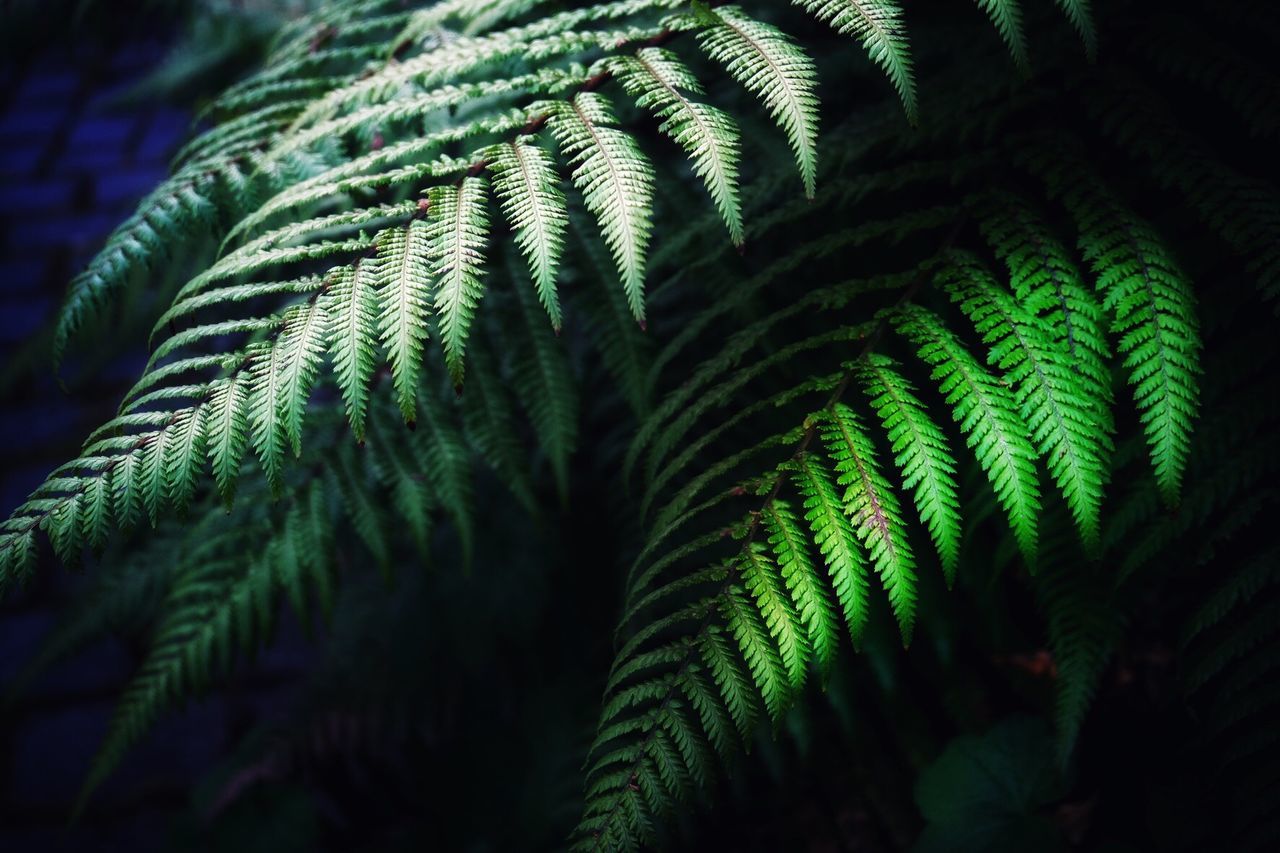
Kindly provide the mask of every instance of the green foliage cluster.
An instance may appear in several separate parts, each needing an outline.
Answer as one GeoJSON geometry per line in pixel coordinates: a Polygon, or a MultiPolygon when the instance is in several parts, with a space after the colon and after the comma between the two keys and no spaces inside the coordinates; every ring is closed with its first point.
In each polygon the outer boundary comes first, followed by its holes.
{"type": "MultiPolygon", "coordinates": [[[[152,650],[127,693],[86,789],[98,784],[153,721],[268,635],[282,595],[301,613],[328,612],[342,571],[330,554],[349,530],[382,567],[430,555],[433,520],[448,517],[460,564],[475,552],[474,467],[491,467],[522,511],[547,512],[546,482],[567,501],[584,407],[628,410],[618,465],[639,532],[595,739],[585,763],[585,806],[571,842],[580,849],[630,849],[655,840],[678,804],[696,798],[762,727],[777,728],[812,680],[826,685],[846,636],[857,649],[886,605],[905,644],[926,628],[920,594],[934,568],[948,587],[965,581],[975,529],[987,530],[1030,573],[1058,665],[1057,745],[1068,764],[1100,675],[1119,641],[1132,589],[1197,522],[1256,484],[1260,466],[1214,460],[1206,375],[1201,289],[1147,198],[1161,190],[1197,234],[1220,241],[1257,283],[1256,303],[1274,297],[1280,208],[1273,188],[1243,175],[1187,126],[1156,83],[1106,59],[1106,34],[1086,1],[1056,2],[1085,49],[1050,38],[1044,53],[1069,94],[1012,78],[994,51],[974,51],[933,102],[915,70],[939,56],[913,48],[903,7],[894,0],[794,0],[790,7],[651,0],[559,5],[541,0],[444,0],[414,9],[390,0],[337,3],[282,29],[264,67],[210,106],[214,125],[179,154],[174,171],[72,284],[55,339],[57,358],[111,305],[140,290],[156,305],[151,360],[119,410],[0,527],[0,585],[28,578],[38,562],[41,530],[68,563],[148,520],[174,554],[161,575],[137,569],[149,551],[108,561],[102,593],[157,601],[152,650]],[[850,55],[887,77],[901,110],[866,109],[819,138],[822,61],[846,69],[850,55]],[[197,232],[220,243],[215,258],[170,294],[151,271],[174,263],[197,232]],[[709,216],[692,216],[678,169],[687,169],[711,200],[709,216]],[[735,248],[774,247],[744,262],[723,251],[723,226],[735,248]],[[767,156],[784,142],[800,182],[767,156]],[[608,381],[590,383],[583,360],[597,361],[608,381]],[[1120,475],[1151,487],[1130,495],[1120,475]],[[1139,166],[1118,179],[1116,159],[1139,166]]],[[[1237,692],[1255,688],[1268,672],[1273,605],[1207,655],[1192,688],[1224,677],[1237,692]]],[[[1061,22],[1014,0],[977,0],[1018,69],[1032,68],[1027,18],[1046,34],[1061,22]]],[[[1276,579],[1266,554],[1218,590],[1187,637],[1191,647],[1276,579]]],[[[946,826],[937,778],[975,772],[956,755],[920,785],[927,818],[946,826]]],[[[1131,17],[1117,13],[1117,38],[1146,16],[1141,2],[1131,17]]],[[[1236,99],[1264,134],[1270,113],[1236,99]]],[[[1212,62],[1203,83],[1235,92],[1212,62]]],[[[1258,413],[1250,434],[1264,434],[1275,413],[1258,413]]]]}

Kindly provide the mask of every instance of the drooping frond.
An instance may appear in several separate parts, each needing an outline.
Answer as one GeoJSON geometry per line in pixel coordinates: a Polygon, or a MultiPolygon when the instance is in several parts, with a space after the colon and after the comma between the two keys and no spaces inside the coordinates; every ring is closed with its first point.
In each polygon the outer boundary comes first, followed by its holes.
{"type": "Polygon", "coordinates": [[[1102,294],[1104,307],[1112,316],[1111,328],[1128,374],[1163,497],[1170,504],[1176,503],[1190,448],[1191,428],[1199,409],[1198,385],[1200,341],[1195,299],[1188,279],[1170,250],[1149,225],[1130,212],[1086,170],[1069,178],[1056,168],[1049,173],[1049,182],[1063,197],[1078,225],[1081,250],[1095,271],[1097,290],[1102,294]]]}
{"type": "Polygon", "coordinates": [[[973,260],[961,258],[945,272],[945,288],[973,323],[986,344],[991,347],[988,362],[1002,370],[1013,391],[1021,416],[1050,472],[1061,489],[1084,541],[1090,548],[1097,545],[1103,486],[1106,478],[1106,423],[1100,419],[1096,400],[1077,383],[1077,374],[1069,352],[1034,320],[1034,315],[1015,302],[1011,294],[1000,289],[985,269],[973,260]]]}
{"type": "Polygon", "coordinates": [[[801,6],[821,20],[828,23],[839,32],[859,39],[871,60],[886,73],[898,94],[909,121],[914,125],[918,120],[917,94],[913,66],[908,39],[902,19],[902,10],[897,0],[791,0],[795,4],[801,6]]]}
{"type": "Polygon", "coordinates": [[[959,555],[961,529],[954,464],[946,438],[930,417],[908,381],[898,371],[893,361],[881,356],[869,356],[857,367],[857,376],[879,416],[902,476],[904,489],[912,490],[917,512],[929,531],[949,583],[953,582],[959,555]]]}
{"type": "Polygon", "coordinates": [[[568,221],[564,196],[557,184],[558,177],[552,157],[544,148],[528,140],[522,138],[490,149],[488,167],[493,174],[494,191],[516,233],[515,239],[526,259],[541,302],[555,328],[562,327],[562,315],[556,285],[557,272],[564,247],[565,233],[568,221]]]}
{"type": "Polygon", "coordinates": [[[645,316],[643,293],[645,259],[652,228],[649,211],[653,190],[652,168],[631,135],[617,128],[610,103],[599,93],[587,92],[576,96],[571,102],[550,104],[548,124],[565,156],[573,167],[572,180],[582,193],[585,205],[599,221],[602,237],[612,253],[633,314],[642,324],[645,316]]]}
{"type": "Polygon", "coordinates": [[[662,122],[660,129],[685,150],[693,161],[694,172],[703,180],[725,222],[735,246],[743,242],[743,231],[738,188],[739,132],[736,123],[730,115],[712,106],[689,99],[688,95],[701,93],[698,80],[680,61],[674,53],[658,48],[645,48],[632,57],[619,57],[610,67],[628,93],[636,99],[637,105],[653,111],[662,122]]]}
{"type": "Polygon", "coordinates": [[[1017,67],[1025,73],[1030,68],[1024,30],[1021,0],[975,0],[980,8],[986,12],[1005,43],[1017,67]]]}
{"type": "Polygon", "coordinates": [[[715,22],[698,33],[700,45],[712,59],[723,64],[728,72],[751,92],[759,97],[785,134],[793,150],[807,196],[812,197],[815,191],[817,164],[816,140],[818,121],[816,87],[817,71],[805,51],[772,25],[749,18],[733,5],[704,12],[715,22]]]}
{"type": "Polygon", "coordinates": [[[488,233],[487,203],[487,181],[478,177],[467,177],[458,186],[434,188],[431,194],[426,236],[435,290],[434,303],[447,365],[456,387],[462,385],[464,352],[477,303],[482,295],[481,266],[488,233]]]}
{"type": "Polygon", "coordinates": [[[1079,35],[1089,58],[1096,58],[1098,47],[1098,39],[1091,6],[1091,0],[1055,0],[1079,35]]]}
{"type": "Polygon", "coordinates": [[[908,306],[900,311],[895,321],[897,331],[918,347],[918,357],[933,368],[932,374],[947,404],[953,407],[953,416],[991,482],[1006,513],[1024,559],[1033,565],[1037,549],[1037,520],[1040,510],[1039,488],[1035,468],[1035,453],[1013,397],[1004,383],[990,374],[938,317],[920,307],[908,306]]]}
{"type": "MultiPolygon", "coordinates": [[[[413,418],[425,343],[428,334],[427,319],[431,313],[434,291],[430,252],[431,235],[430,226],[422,218],[414,218],[407,226],[382,231],[375,261],[366,261],[374,266],[374,281],[379,307],[379,330],[390,364],[400,407],[407,422],[413,418]]],[[[368,342],[361,331],[353,329],[351,333],[360,336],[354,345],[368,347],[368,342]]],[[[349,391],[344,378],[344,391],[350,400],[356,397],[354,389],[349,391]]]]}

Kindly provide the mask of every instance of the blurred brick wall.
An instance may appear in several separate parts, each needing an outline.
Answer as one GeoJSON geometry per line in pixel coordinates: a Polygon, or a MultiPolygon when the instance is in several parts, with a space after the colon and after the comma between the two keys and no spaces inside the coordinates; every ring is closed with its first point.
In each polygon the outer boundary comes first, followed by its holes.
{"type": "MultiPolygon", "coordinates": [[[[50,46],[24,66],[0,66],[0,357],[7,365],[55,315],[69,280],[85,265],[106,236],[168,172],[168,161],[188,134],[190,119],[186,112],[155,104],[112,106],[114,100],[163,58],[164,44],[159,39],[126,42],[112,47],[50,46]]],[[[81,822],[67,826],[68,811],[107,725],[119,692],[138,661],[139,650],[115,641],[99,644],[42,679],[14,705],[0,705],[0,851],[139,851],[164,849],[172,812],[186,804],[191,782],[225,751],[234,732],[276,699],[284,675],[299,670],[306,647],[291,638],[295,628],[284,626],[285,642],[238,679],[233,695],[200,702],[161,723],[102,790],[81,822]]],[[[99,372],[93,385],[68,394],[60,390],[47,364],[37,364],[0,394],[0,510],[6,515],[55,467],[76,451],[85,434],[113,412],[124,384],[137,369],[135,359],[99,372]]],[[[32,654],[83,577],[48,564],[31,588],[0,603],[0,695],[32,654]]]]}

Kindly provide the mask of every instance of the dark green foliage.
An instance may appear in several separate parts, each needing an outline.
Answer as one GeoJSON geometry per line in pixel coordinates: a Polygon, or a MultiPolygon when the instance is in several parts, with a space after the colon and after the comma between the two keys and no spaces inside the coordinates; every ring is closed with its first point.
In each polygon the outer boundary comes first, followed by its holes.
{"type": "MultiPolygon", "coordinates": [[[[31,574],[42,529],[66,561],[150,520],[152,546],[176,555],[137,583],[154,615],[153,642],[88,782],[95,786],[159,713],[206,687],[270,634],[281,599],[300,613],[328,616],[352,548],[393,576],[443,550],[442,572],[465,571],[485,543],[573,501],[587,474],[605,482],[628,536],[589,556],[604,571],[628,561],[614,658],[585,765],[585,804],[569,843],[580,849],[630,849],[663,841],[672,815],[717,785],[721,770],[766,729],[778,733],[845,667],[840,647],[943,642],[933,588],[981,598],[1002,577],[1038,605],[1055,670],[1054,733],[1023,719],[956,742],[921,777],[922,849],[1054,849],[1061,839],[1036,810],[1060,798],[1094,698],[1124,643],[1141,584],[1184,578],[1272,505],[1274,403],[1244,398],[1247,383],[1211,347],[1232,338],[1201,318],[1220,279],[1205,257],[1245,272],[1219,310],[1249,313],[1275,294],[1276,204],[1270,185],[1239,173],[1218,134],[1203,142],[1162,68],[1133,68],[1083,1],[1056,3],[1086,49],[1052,34],[1063,22],[1013,0],[977,0],[1019,68],[1050,67],[1053,82],[1007,80],[1008,60],[979,51],[955,59],[945,38],[918,53],[908,38],[917,12],[886,0],[798,0],[789,8],[640,0],[550,8],[536,0],[447,0],[408,12],[391,3],[338,4],[283,32],[265,67],[214,105],[223,120],[190,147],[177,172],[209,183],[204,196],[165,186],[113,240],[70,295],[58,346],[134,279],[134,265],[204,228],[223,240],[215,259],[181,287],[156,324],[156,351],[123,408],[0,529],[0,585],[31,574]],[[845,71],[850,53],[887,75],[900,105],[873,104],[848,118],[825,111],[827,66],[845,71]],[[514,500],[492,505],[476,488],[477,469],[493,471],[514,500]],[[783,145],[800,176],[754,155],[783,145]],[[917,55],[934,59],[944,73],[916,84],[917,55]],[[316,26],[343,34],[310,50],[316,26]],[[189,513],[187,527],[165,521],[169,508],[189,513]],[[244,538],[265,543],[245,561],[244,538]]],[[[1189,625],[1187,690],[1231,739],[1224,768],[1275,747],[1252,728],[1276,703],[1265,687],[1275,645],[1270,554],[1246,554],[1189,625]],[[1198,699],[1209,683],[1245,703],[1198,699]]],[[[1142,38],[1150,3],[1114,13],[1114,39],[1142,38]]],[[[1241,814],[1242,834],[1275,829],[1258,815],[1241,814]]],[[[1205,72],[1209,88],[1226,88],[1216,59],[1205,72]]]]}

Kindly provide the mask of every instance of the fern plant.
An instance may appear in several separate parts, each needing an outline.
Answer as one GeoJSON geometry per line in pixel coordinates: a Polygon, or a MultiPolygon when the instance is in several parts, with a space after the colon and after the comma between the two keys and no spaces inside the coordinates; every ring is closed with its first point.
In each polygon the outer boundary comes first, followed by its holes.
{"type": "MultiPolygon", "coordinates": [[[[174,171],[72,284],[53,339],[56,360],[115,303],[142,293],[154,319],[149,362],[118,411],[0,527],[0,585],[29,579],[41,557],[41,530],[64,562],[107,548],[102,584],[154,621],[149,654],[126,693],[84,792],[98,786],[158,716],[230,669],[237,642],[248,652],[268,639],[282,597],[300,614],[327,613],[351,563],[424,561],[445,552],[448,572],[483,561],[487,535],[574,501],[588,449],[628,525],[606,562],[631,565],[620,591],[615,651],[586,765],[583,811],[569,842],[578,849],[627,849],[662,842],[676,807],[708,790],[737,754],[841,676],[840,646],[871,647],[890,620],[904,646],[942,629],[928,621],[931,584],[963,587],[1007,564],[1040,604],[1059,677],[1053,711],[1061,766],[1072,763],[1092,696],[1127,627],[1128,576],[1160,564],[1174,544],[1141,541],[1136,522],[1198,503],[1206,349],[1201,304],[1217,297],[1190,270],[1221,254],[1258,286],[1230,296],[1235,307],[1274,298],[1277,199],[1272,185],[1233,165],[1234,140],[1189,131],[1161,67],[1131,67],[1124,49],[1187,19],[1154,3],[1123,3],[1096,24],[1090,3],[940,2],[919,13],[890,0],[796,0],[790,5],[635,0],[562,5],[535,0],[333,3],[281,30],[264,66],[209,106],[212,126],[179,153],[174,171]],[[114,534],[146,522],[164,567],[114,534]],[[176,251],[202,238],[216,245],[210,260],[176,251]],[[501,482],[479,511],[484,467],[501,482]],[[975,34],[960,59],[951,32],[975,34]],[[1151,487],[1117,504],[1130,479],[1151,487]],[[1128,566],[1115,581],[1099,568],[1123,559],[1128,566]]],[[[1197,637],[1269,579],[1261,568],[1228,585],[1198,621],[1197,637]]],[[[80,619],[50,646],[39,667],[110,624],[80,619]]],[[[1246,637],[1191,681],[1194,690],[1256,645],[1246,637]]],[[[1261,660],[1227,676],[1242,691],[1269,669],[1261,660]]],[[[1208,88],[1236,90],[1209,73],[1208,88]]]]}

